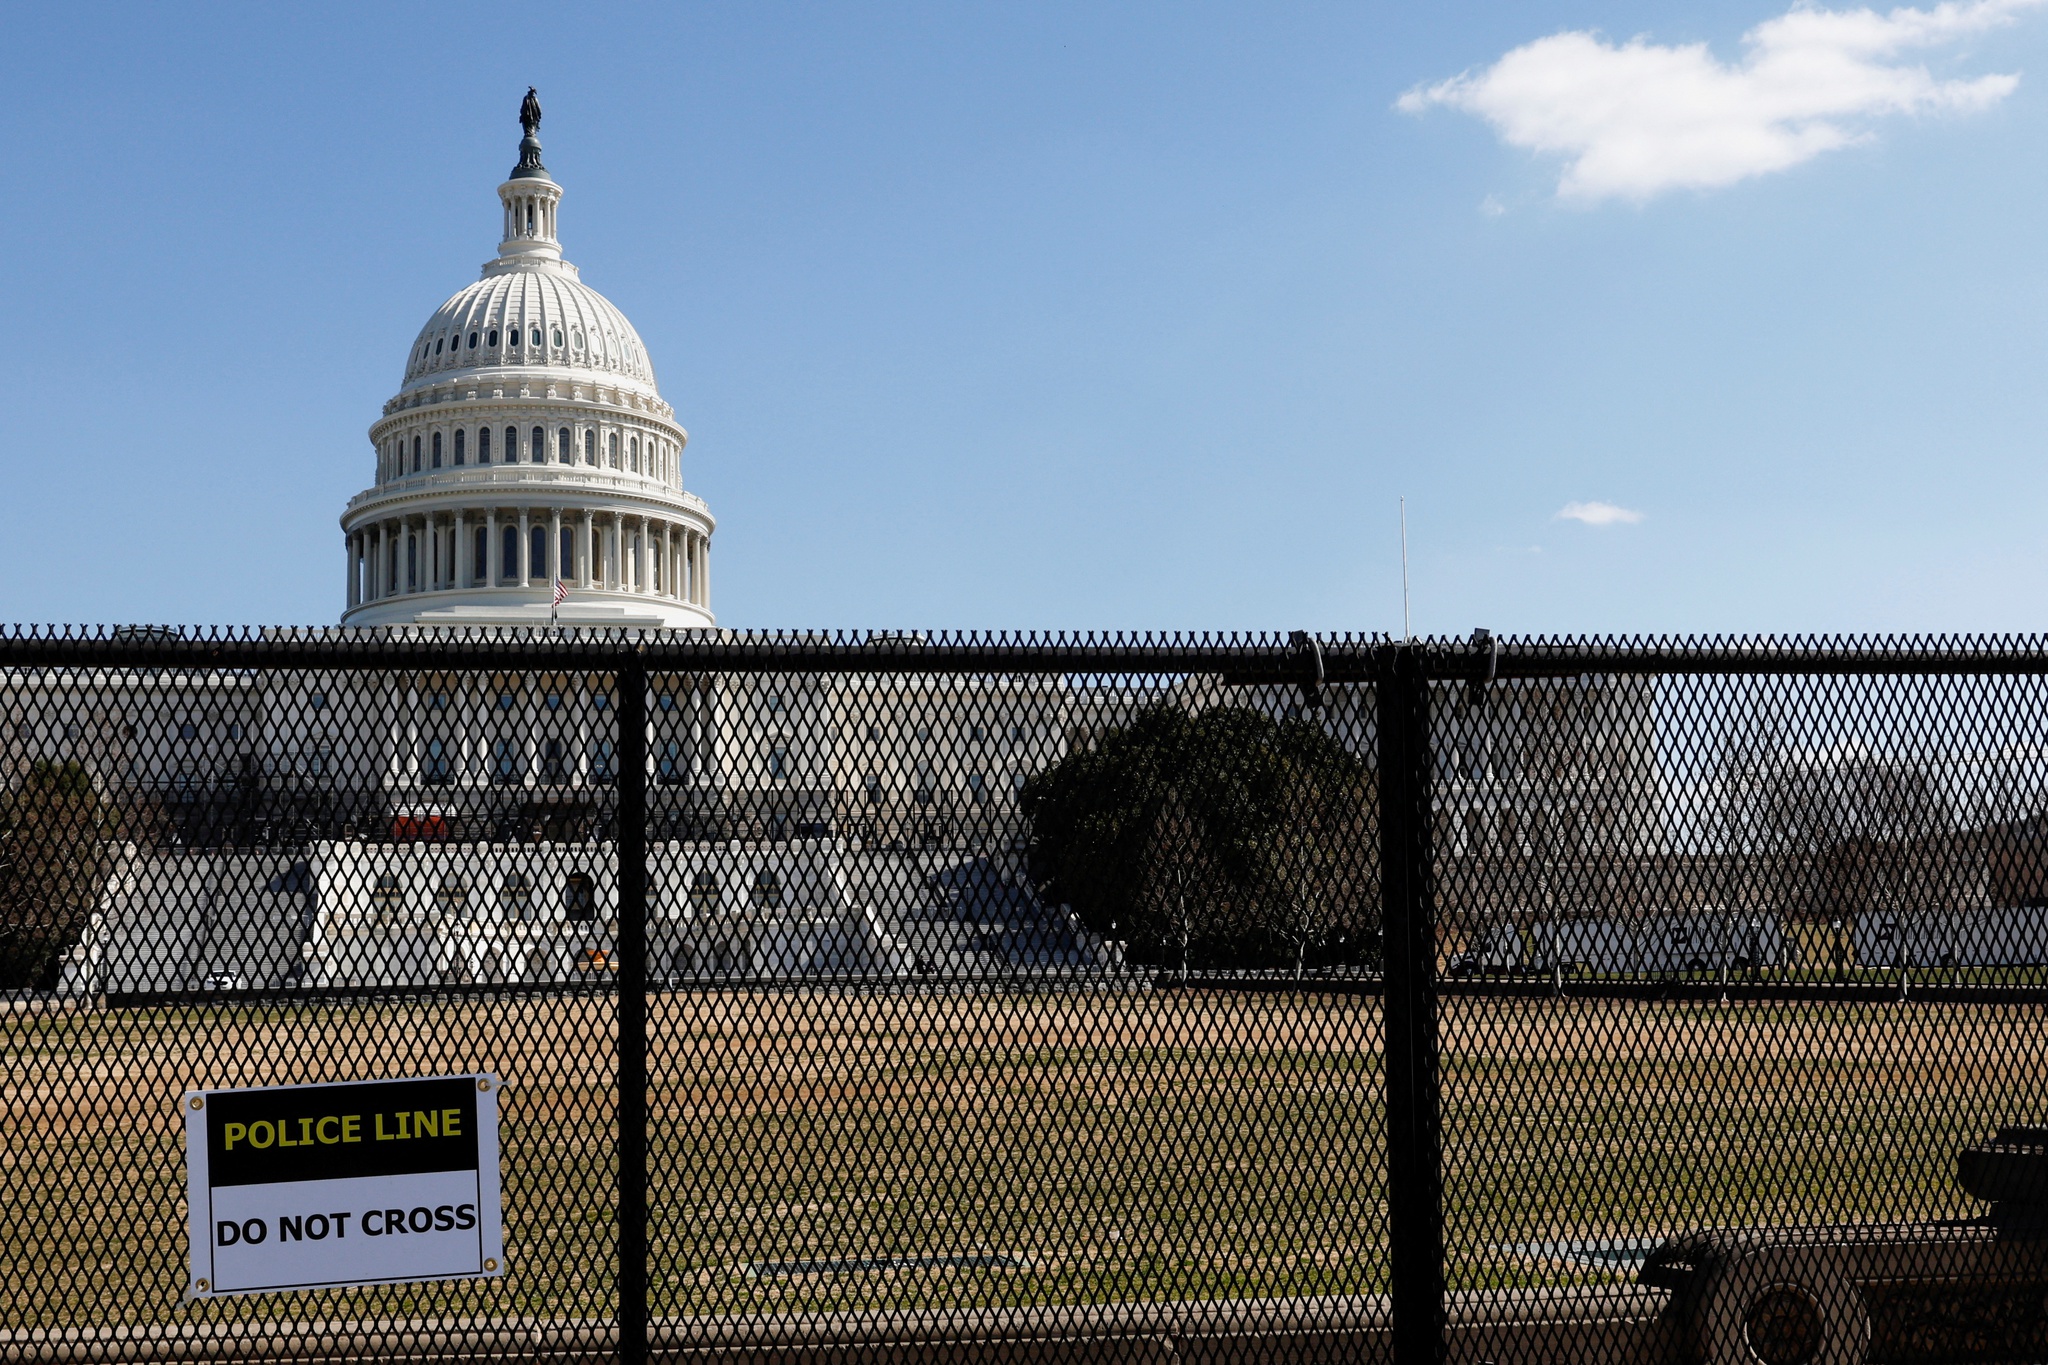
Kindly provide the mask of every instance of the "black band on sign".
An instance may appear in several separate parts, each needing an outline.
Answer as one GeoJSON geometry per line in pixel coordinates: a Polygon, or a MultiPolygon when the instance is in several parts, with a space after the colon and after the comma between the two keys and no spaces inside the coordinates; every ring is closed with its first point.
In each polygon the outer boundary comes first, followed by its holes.
{"type": "Polygon", "coordinates": [[[206,1101],[210,1185],[214,1187],[475,1169],[478,1160],[476,1082],[468,1077],[215,1093],[206,1101]]]}

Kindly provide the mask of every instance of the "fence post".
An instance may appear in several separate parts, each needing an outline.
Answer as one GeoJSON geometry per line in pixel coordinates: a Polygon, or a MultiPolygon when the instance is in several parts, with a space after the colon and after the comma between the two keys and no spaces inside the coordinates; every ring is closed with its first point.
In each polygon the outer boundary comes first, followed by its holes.
{"type": "Polygon", "coordinates": [[[647,679],[643,657],[637,648],[623,658],[617,671],[618,777],[617,827],[618,887],[617,978],[618,1075],[617,1134],[618,1191],[618,1263],[617,1312],[620,1365],[645,1365],[649,1319],[648,1293],[647,924],[646,914],[647,846],[647,679]]]}
{"type": "Polygon", "coordinates": [[[1432,819],[1428,681],[1419,648],[1400,644],[1379,649],[1377,713],[1385,960],[1385,1068],[1387,1095],[1390,1273],[1393,1355],[1396,1365],[1437,1365],[1444,1357],[1444,1244],[1431,834],[1432,819]]]}

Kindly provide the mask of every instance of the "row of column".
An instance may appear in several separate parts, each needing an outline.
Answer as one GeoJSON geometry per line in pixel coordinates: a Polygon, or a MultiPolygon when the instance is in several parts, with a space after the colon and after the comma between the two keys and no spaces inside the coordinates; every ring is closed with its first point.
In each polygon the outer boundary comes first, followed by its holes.
{"type": "Polygon", "coordinates": [[[517,508],[417,514],[362,524],[347,536],[348,607],[395,596],[482,586],[532,586],[562,579],[572,588],[631,592],[707,607],[709,599],[708,538],[689,525],[652,517],[587,509],[517,508]],[[534,531],[544,532],[536,547],[534,531]]]}

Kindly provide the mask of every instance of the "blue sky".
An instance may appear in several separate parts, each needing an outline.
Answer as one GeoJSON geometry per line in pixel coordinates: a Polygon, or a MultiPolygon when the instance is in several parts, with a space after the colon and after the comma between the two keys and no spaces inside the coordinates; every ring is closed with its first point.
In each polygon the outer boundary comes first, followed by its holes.
{"type": "Polygon", "coordinates": [[[373,472],[366,436],[419,325],[490,256],[524,87],[539,86],[567,256],[635,321],[691,440],[684,475],[716,512],[714,604],[728,626],[1399,630],[1398,497],[1407,497],[1418,631],[2037,630],[2048,624],[2048,390],[2048,7],[1965,5],[1967,24],[1838,16],[1794,33],[1782,3],[550,7],[12,7],[0,67],[7,98],[0,366],[12,396],[0,541],[0,621],[332,622],[342,603],[341,505],[373,472]],[[1560,518],[1575,503],[1625,509],[1636,521],[1560,518]]]}

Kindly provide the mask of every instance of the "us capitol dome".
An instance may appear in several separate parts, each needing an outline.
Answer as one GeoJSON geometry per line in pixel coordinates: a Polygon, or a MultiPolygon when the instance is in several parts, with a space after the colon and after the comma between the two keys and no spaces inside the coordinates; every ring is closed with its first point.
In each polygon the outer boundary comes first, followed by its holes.
{"type": "Polygon", "coordinates": [[[561,257],[556,218],[563,192],[541,163],[539,103],[530,89],[521,108],[520,161],[498,192],[503,212],[502,242],[480,278],[436,309],[409,350],[401,388],[368,433],[376,455],[375,483],[349,501],[342,518],[348,569],[345,626],[483,626],[563,624],[685,628],[710,626],[709,548],[715,522],[703,500],[683,488],[683,454],[689,437],[660,395],[646,350],[629,320],[561,257]]]}

